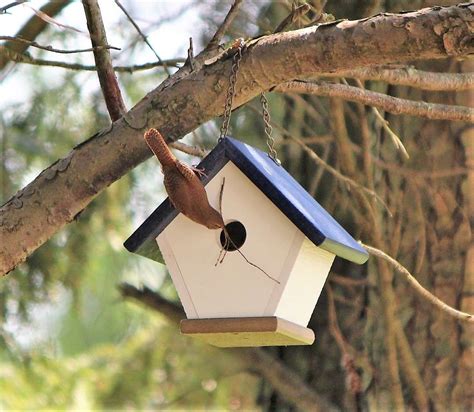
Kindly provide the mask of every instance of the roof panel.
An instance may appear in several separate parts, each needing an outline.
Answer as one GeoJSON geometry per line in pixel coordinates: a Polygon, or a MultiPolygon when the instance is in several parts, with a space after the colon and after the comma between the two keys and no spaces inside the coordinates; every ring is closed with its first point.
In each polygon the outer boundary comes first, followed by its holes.
{"type": "Polygon", "coordinates": [[[295,225],[314,243],[318,246],[346,259],[359,263],[364,263],[368,258],[368,254],[326,210],[282,167],[276,164],[267,153],[232,138],[226,138],[226,155],[295,225]]]}

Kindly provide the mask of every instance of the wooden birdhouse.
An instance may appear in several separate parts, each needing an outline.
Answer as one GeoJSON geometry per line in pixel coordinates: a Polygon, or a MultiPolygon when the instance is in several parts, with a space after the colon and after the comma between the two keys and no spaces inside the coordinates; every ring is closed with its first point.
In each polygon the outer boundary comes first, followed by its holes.
{"type": "Polygon", "coordinates": [[[166,264],[184,308],[187,318],[181,322],[181,333],[201,338],[216,346],[227,347],[313,344],[314,334],[307,326],[336,255],[362,265],[368,258],[368,254],[282,167],[278,165],[265,153],[234,139],[226,137],[220,141],[198,167],[204,171],[203,181],[211,205],[218,210],[222,183],[225,178],[222,200],[222,214],[232,243],[227,242],[223,230],[211,230],[192,221],[176,211],[167,198],[124,244],[128,250],[166,264]],[[222,262],[217,262],[224,246],[227,252],[222,262]]]}

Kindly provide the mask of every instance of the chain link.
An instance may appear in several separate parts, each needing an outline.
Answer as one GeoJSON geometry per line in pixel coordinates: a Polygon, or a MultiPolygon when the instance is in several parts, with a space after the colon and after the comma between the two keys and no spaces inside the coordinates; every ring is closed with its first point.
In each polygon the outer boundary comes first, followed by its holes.
{"type": "Polygon", "coordinates": [[[265,134],[267,138],[266,143],[269,150],[269,156],[276,164],[281,165],[281,161],[278,159],[276,151],[274,147],[275,143],[274,137],[273,139],[272,134],[273,129],[270,123],[271,120],[268,106],[268,102],[264,93],[261,93],[260,99],[262,106],[262,112],[264,124],[265,134]]]}
{"type": "Polygon", "coordinates": [[[232,109],[233,100],[235,95],[235,89],[236,81],[242,55],[242,43],[237,44],[237,51],[234,55],[232,61],[232,65],[231,74],[229,80],[229,85],[228,89],[224,108],[224,112],[222,125],[220,131],[220,136],[218,140],[220,141],[227,135],[229,127],[232,109]]]}
{"type": "MultiPolygon", "coordinates": [[[[233,48],[237,49],[232,59],[232,67],[229,79],[229,86],[227,92],[224,109],[223,120],[220,131],[220,136],[218,140],[219,142],[227,135],[229,128],[233,102],[235,94],[235,86],[242,56],[242,49],[244,43],[242,39],[238,39],[232,47],[233,48]]],[[[270,123],[270,115],[268,106],[268,102],[264,93],[262,93],[260,99],[262,106],[262,111],[265,133],[267,138],[266,143],[269,150],[269,156],[276,164],[281,165],[281,161],[277,158],[277,153],[274,147],[276,142],[272,136],[272,127],[270,123]]]]}

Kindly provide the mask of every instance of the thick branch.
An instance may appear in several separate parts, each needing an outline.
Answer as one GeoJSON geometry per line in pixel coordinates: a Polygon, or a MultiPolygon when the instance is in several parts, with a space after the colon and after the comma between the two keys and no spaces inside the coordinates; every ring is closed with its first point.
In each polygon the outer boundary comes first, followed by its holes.
{"type": "MultiPolygon", "coordinates": [[[[238,349],[224,349],[225,352],[230,353],[241,358],[246,365],[248,369],[254,371],[265,379],[286,399],[302,410],[307,411],[331,411],[336,410],[335,406],[325,399],[321,397],[301,379],[301,377],[282,362],[274,357],[269,353],[259,348],[240,348],[238,349]]],[[[150,308],[159,312],[164,315],[174,323],[178,323],[186,317],[181,307],[161,297],[160,295],[146,287],[139,289],[129,284],[123,283],[119,288],[122,295],[126,298],[131,298],[150,308]]]]}
{"type": "Polygon", "coordinates": [[[108,44],[104,25],[102,19],[100,8],[97,0],[83,0],[83,4],[87,22],[88,29],[90,34],[92,45],[94,49],[94,56],[100,84],[104,97],[108,111],[112,121],[118,120],[126,111],[126,109],[112,64],[112,62],[109,50],[103,47],[108,44]]]}
{"type": "MultiPolygon", "coordinates": [[[[0,246],[0,273],[7,273],[61,228],[92,201],[98,193],[150,156],[142,137],[144,130],[152,125],[171,141],[177,140],[208,120],[222,114],[232,60],[222,58],[211,64],[206,64],[191,73],[189,67],[183,68],[146,96],[124,117],[72,150],[67,156],[45,170],[31,183],[12,198],[0,209],[0,227],[2,231],[0,246]]],[[[236,89],[234,108],[244,104],[266,90],[292,79],[312,76],[329,71],[336,73],[355,68],[425,59],[444,58],[450,55],[465,55],[474,52],[474,46],[464,40],[472,35],[469,25],[474,11],[474,4],[425,10],[398,15],[381,15],[359,21],[348,21],[266,36],[251,42],[243,53],[236,89]],[[448,45],[442,41],[449,37],[448,45]]]]}
{"type": "Polygon", "coordinates": [[[444,120],[474,122],[474,110],[468,107],[413,101],[399,98],[347,85],[334,83],[322,82],[317,83],[301,81],[290,81],[277,86],[273,89],[279,92],[313,94],[320,96],[336,97],[341,98],[346,100],[380,108],[390,113],[399,115],[404,114],[422,117],[435,120],[444,120]]]}

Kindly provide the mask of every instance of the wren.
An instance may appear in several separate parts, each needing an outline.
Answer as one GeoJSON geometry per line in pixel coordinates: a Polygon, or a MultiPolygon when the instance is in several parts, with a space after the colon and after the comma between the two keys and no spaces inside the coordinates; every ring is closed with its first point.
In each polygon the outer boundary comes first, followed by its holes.
{"type": "Polygon", "coordinates": [[[198,176],[204,173],[199,169],[193,168],[178,160],[168,147],[163,137],[158,130],[151,128],[145,132],[144,138],[148,146],[158,159],[161,164],[164,177],[164,185],[170,201],[177,210],[193,221],[210,229],[220,229],[224,228],[224,222],[220,213],[210,205],[204,186],[198,176]]]}

